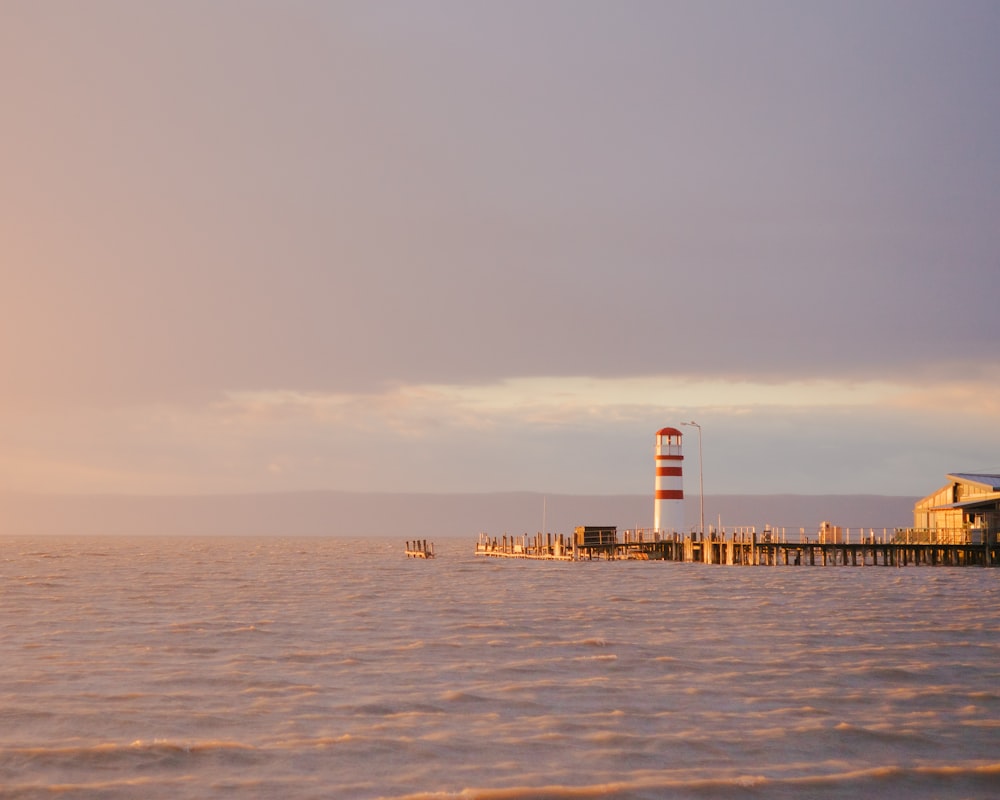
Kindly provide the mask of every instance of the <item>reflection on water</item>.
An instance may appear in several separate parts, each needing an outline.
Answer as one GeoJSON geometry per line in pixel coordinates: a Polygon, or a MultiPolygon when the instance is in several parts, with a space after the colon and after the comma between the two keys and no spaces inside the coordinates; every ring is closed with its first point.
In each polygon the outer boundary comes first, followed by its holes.
{"type": "Polygon", "coordinates": [[[0,542],[0,695],[0,797],[50,797],[57,787],[75,797],[397,797],[435,793],[465,797],[989,797],[1000,792],[1000,571],[969,568],[726,567],[652,562],[510,562],[474,558],[472,540],[437,542],[437,560],[405,559],[402,541],[334,539],[7,539],[0,542]]]}

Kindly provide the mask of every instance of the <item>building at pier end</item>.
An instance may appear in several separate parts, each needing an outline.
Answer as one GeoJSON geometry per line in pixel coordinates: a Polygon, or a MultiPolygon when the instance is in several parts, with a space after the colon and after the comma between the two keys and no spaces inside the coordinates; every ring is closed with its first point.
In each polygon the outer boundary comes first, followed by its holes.
{"type": "Polygon", "coordinates": [[[935,541],[983,543],[997,541],[997,536],[1000,531],[1000,473],[954,473],[947,475],[948,483],[938,490],[918,501],[914,508],[914,530],[925,532],[935,541]]]}

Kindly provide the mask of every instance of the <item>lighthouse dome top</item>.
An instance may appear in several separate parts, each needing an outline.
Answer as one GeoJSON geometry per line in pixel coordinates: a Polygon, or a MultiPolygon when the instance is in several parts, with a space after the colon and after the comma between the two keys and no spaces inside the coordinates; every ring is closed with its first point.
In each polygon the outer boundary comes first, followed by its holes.
{"type": "Polygon", "coordinates": [[[676,428],[670,427],[665,427],[657,431],[657,436],[682,436],[682,432],[676,428]]]}

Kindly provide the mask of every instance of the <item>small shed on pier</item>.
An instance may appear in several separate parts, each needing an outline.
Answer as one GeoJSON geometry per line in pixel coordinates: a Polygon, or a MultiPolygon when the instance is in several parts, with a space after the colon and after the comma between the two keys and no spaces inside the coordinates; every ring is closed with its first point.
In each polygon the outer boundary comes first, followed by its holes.
{"type": "Polygon", "coordinates": [[[934,535],[937,541],[946,541],[980,543],[987,541],[994,542],[1000,529],[1000,473],[955,473],[946,475],[950,483],[917,502],[914,508],[914,527],[918,530],[925,530],[934,535]]]}
{"type": "Polygon", "coordinates": [[[617,541],[617,526],[579,526],[575,528],[575,540],[578,547],[588,548],[605,547],[613,547],[617,541]]]}

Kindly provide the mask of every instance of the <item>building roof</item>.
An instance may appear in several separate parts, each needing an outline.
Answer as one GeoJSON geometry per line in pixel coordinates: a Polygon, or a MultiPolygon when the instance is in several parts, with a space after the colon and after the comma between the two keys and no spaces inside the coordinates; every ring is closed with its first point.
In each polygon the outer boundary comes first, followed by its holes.
{"type": "Polygon", "coordinates": [[[665,427],[657,431],[657,436],[682,436],[682,432],[676,428],[670,427],[665,427]]]}
{"type": "Polygon", "coordinates": [[[931,507],[926,510],[934,511],[948,509],[969,509],[981,506],[986,507],[993,506],[1000,502],[1000,498],[992,496],[985,496],[973,500],[962,502],[952,503],[931,507]]]}
{"type": "Polygon", "coordinates": [[[994,473],[950,473],[948,477],[960,482],[978,484],[988,488],[991,491],[996,492],[1000,491],[1000,474],[994,473]]]}

